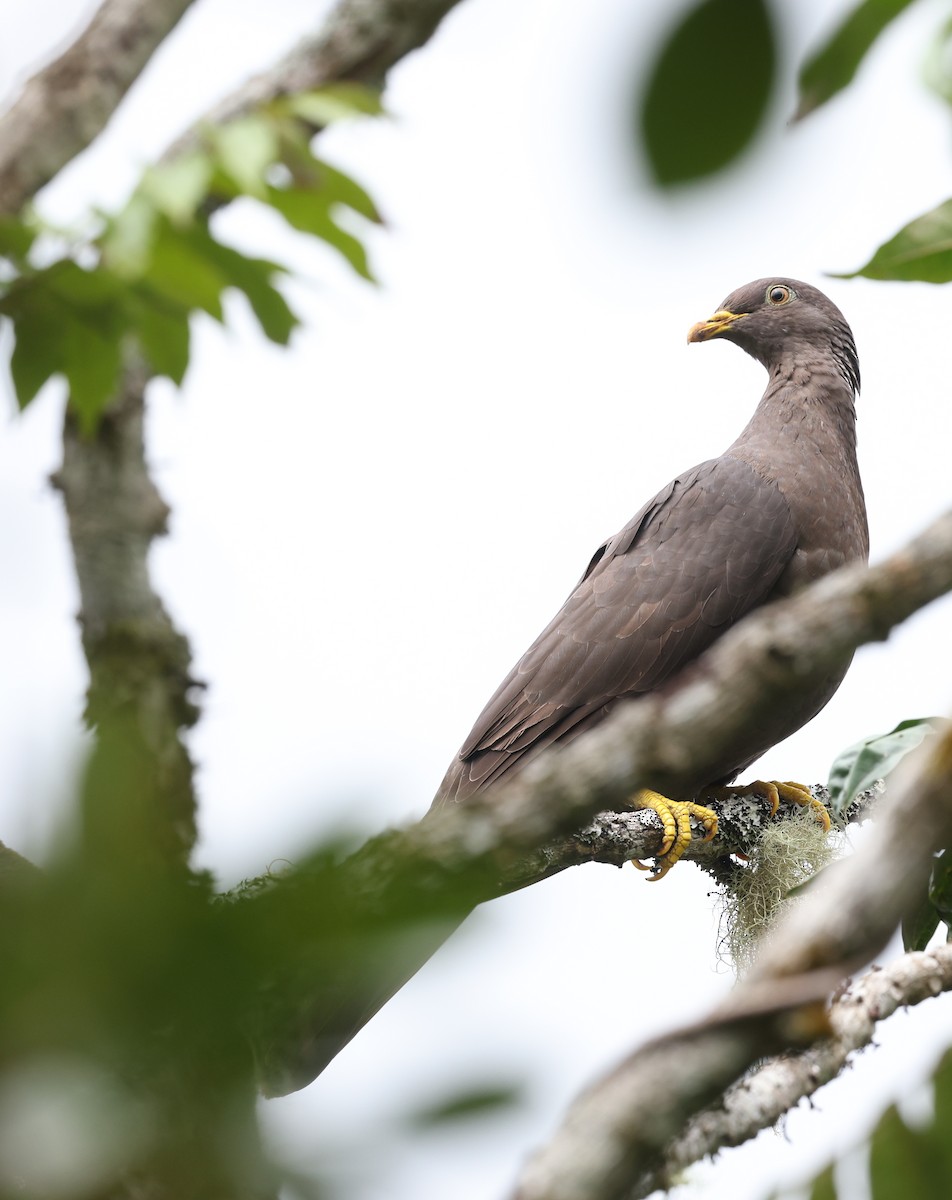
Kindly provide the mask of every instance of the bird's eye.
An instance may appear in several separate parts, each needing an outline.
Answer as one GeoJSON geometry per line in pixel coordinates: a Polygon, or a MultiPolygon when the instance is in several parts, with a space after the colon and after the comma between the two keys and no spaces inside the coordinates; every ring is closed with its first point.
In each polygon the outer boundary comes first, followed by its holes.
{"type": "Polygon", "coordinates": [[[778,285],[772,285],[767,289],[766,296],[767,301],[772,305],[781,305],[786,303],[791,299],[793,294],[790,288],[784,285],[776,284],[778,285]]]}

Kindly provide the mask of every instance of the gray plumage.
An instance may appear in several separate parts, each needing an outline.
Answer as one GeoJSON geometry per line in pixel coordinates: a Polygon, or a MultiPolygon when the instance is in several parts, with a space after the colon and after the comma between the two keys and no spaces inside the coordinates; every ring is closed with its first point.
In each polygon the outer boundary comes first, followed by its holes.
{"type": "MultiPolygon", "coordinates": [[[[859,387],[859,367],[852,333],[838,308],[815,287],[792,279],[764,278],[733,292],[713,317],[690,330],[690,342],[726,337],[760,361],[770,374],[767,389],[749,424],[724,454],[679,475],[595,553],[576,589],[490,699],[444,778],[433,805],[462,800],[510,775],[551,744],[573,738],[603,719],[618,704],[670,684],[682,670],[746,613],[844,564],[868,556],[867,518],[856,458],[855,397],[859,387]]],[[[799,694],[739,734],[711,777],[696,780],[687,800],[707,784],[728,782],[764,752],[811,719],[833,695],[850,663],[846,661],[813,691],[799,694]]]]}

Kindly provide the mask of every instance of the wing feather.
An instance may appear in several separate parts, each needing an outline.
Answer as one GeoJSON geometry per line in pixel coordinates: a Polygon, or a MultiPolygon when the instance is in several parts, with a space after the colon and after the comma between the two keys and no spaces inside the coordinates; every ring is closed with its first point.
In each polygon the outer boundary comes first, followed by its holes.
{"type": "Polygon", "coordinates": [[[617,534],[597,550],[580,581],[559,612],[508,675],[484,709],[442,784],[437,800],[459,799],[496,780],[552,743],[574,735],[604,717],[620,699],[635,697],[662,685],[711,644],[725,629],[767,598],[797,547],[797,527],[780,489],[741,460],[726,456],[703,463],[671,482],[617,534]]]}

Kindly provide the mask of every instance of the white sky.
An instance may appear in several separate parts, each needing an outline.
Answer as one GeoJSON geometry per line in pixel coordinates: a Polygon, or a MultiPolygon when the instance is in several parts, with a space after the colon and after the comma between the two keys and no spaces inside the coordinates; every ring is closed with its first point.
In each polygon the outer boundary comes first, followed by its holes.
{"type": "MultiPolygon", "coordinates": [[[[355,281],[336,261],[248,210],[225,213],[221,228],[236,241],[294,263],[305,278],[292,297],[307,324],[288,354],[264,345],[238,302],[231,333],[199,320],[193,365],[181,396],[160,382],[151,395],[150,453],[173,513],[172,535],[154,553],[155,578],[211,687],[192,746],[200,768],[202,859],[227,884],[304,851],[320,833],[347,824],[373,829],[420,814],[488,694],[563,599],[595,547],[675,473],[727,446],[763,391],[763,370],[732,346],[686,347],[685,330],[742,282],[774,272],[819,282],[842,307],[855,331],[863,369],[859,441],[876,559],[949,505],[948,290],[823,279],[824,272],[856,267],[905,221],[952,195],[949,112],[917,83],[922,51],[946,8],[926,1],[896,28],[848,94],[801,128],[785,130],[789,87],[750,161],[714,186],[674,199],[653,194],[625,156],[619,117],[629,75],[650,55],[669,5],[606,0],[465,0],[427,47],[394,70],[387,98],[393,120],[341,126],[324,137],[323,153],[366,183],[386,214],[388,229],[367,232],[381,288],[355,281]]],[[[355,1200],[473,1200],[503,1195],[524,1150],[544,1137],[578,1088],[642,1039],[698,1015],[732,983],[718,958],[707,878],[686,865],[654,889],[632,870],[579,869],[482,910],[306,1092],[266,1106],[266,1124],[300,1161],[324,1162],[357,1146],[355,1200]],[[452,1081],[526,1076],[526,1109],[443,1138],[406,1136],[393,1122],[409,1100],[435,1100],[452,1081]]],[[[41,857],[75,757],[85,676],[74,619],[77,603],[60,505],[45,480],[57,464],[62,392],[54,386],[19,420],[9,397],[0,448],[0,660],[0,838],[21,851],[41,857]]],[[[144,164],[214,100],[312,28],[316,5],[298,0],[243,0],[203,0],[169,41],[100,142],[44,196],[44,212],[69,222],[90,203],[117,203],[144,164]]],[[[786,1125],[787,1140],[772,1133],[698,1172],[684,1196],[755,1198],[849,1144],[852,1115],[930,1062],[952,1032],[946,999],[882,1029],[880,1049],[786,1125]]],[[[948,604],[937,604],[882,646],[863,650],[836,698],[815,723],[760,761],[758,775],[822,780],[838,750],[905,717],[949,711],[948,604]]],[[[0,91],[6,91],[88,11],[86,0],[34,0],[5,16],[0,91]]],[[[846,5],[812,1],[782,6],[794,61],[846,5]]]]}

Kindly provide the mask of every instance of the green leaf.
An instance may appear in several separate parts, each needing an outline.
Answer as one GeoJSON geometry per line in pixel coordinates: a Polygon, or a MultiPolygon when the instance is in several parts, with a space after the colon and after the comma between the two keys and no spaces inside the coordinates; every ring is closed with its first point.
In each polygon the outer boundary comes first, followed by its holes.
{"type": "Polygon", "coordinates": [[[102,414],[116,393],[121,363],[121,339],[104,332],[87,321],[68,319],[65,326],[63,370],[69,385],[69,404],[77,417],[81,430],[88,435],[94,431],[102,414]]]}
{"type": "Polygon", "coordinates": [[[328,202],[343,204],[374,223],[381,223],[381,218],[378,210],[369,194],[351,177],[331,166],[323,160],[313,160],[320,171],[316,183],[316,188],[328,202]]]}
{"type": "Polygon", "coordinates": [[[32,275],[10,290],[0,308],[14,325],[15,345],[11,360],[11,373],[19,407],[25,408],[48,379],[59,372],[65,375],[70,388],[70,401],[84,429],[91,429],[116,389],[119,368],[122,336],[128,327],[120,281],[102,269],[86,270],[66,259],[32,275]]]}
{"type": "Polygon", "coordinates": [[[946,848],[938,854],[933,865],[929,887],[929,898],[942,920],[948,922],[952,921],[952,852],[946,848]]]}
{"type": "Polygon", "coordinates": [[[871,1147],[870,1170],[873,1200],[907,1200],[908,1196],[921,1200],[946,1200],[952,1189],[952,1181],[944,1170],[940,1141],[948,1132],[939,1133],[933,1125],[922,1130],[911,1130],[902,1119],[895,1107],[890,1107],[875,1129],[871,1147]]]}
{"type": "Polygon", "coordinates": [[[835,275],[839,278],[851,278],[861,276],[874,279],[944,283],[952,280],[952,200],[948,200],[936,208],[912,221],[878,249],[868,263],[857,271],[835,275]]]}
{"type": "Polygon", "coordinates": [[[664,187],[699,179],[725,167],[747,147],[764,118],[776,78],[776,36],[765,0],[699,0],[671,34],[656,61],[638,113],[643,144],[656,181],[664,187]]]}
{"type": "Polygon", "coordinates": [[[350,83],[340,83],[317,90],[284,97],[283,104],[286,110],[314,125],[325,125],[344,118],[365,115],[381,115],[383,110],[379,92],[362,85],[350,83]]]}
{"type": "Polygon", "coordinates": [[[0,214],[0,256],[12,259],[16,261],[25,259],[29,252],[37,235],[37,230],[26,223],[20,218],[6,214],[0,214]]]}
{"type": "Polygon", "coordinates": [[[196,237],[196,228],[177,229],[165,223],[155,239],[152,257],[143,276],[144,282],[175,304],[190,309],[202,309],[217,320],[222,321],[221,294],[227,282],[216,265],[210,261],[204,251],[205,243],[196,237]]]}
{"type": "Polygon", "coordinates": [[[814,1180],[810,1195],[810,1200],[836,1200],[837,1195],[834,1180],[834,1171],[832,1163],[820,1173],[814,1180]]]}
{"type": "Polygon", "coordinates": [[[182,382],[189,362],[190,330],[188,309],[173,304],[152,292],[144,285],[130,292],[128,299],[131,324],[138,337],[142,350],[157,374],[166,376],[178,385],[182,382]]]}
{"type": "Polygon", "coordinates": [[[902,925],[904,946],[906,950],[923,950],[931,939],[940,921],[952,927],[952,852],[944,850],[937,855],[933,864],[929,882],[914,912],[904,919],[902,925]]]}
{"type": "Polygon", "coordinates": [[[47,287],[51,293],[63,299],[67,306],[90,313],[99,313],[101,323],[112,325],[118,297],[122,288],[121,282],[111,273],[100,268],[86,270],[71,260],[63,260],[35,277],[39,285],[47,287]]]}
{"type": "Polygon", "coordinates": [[[102,264],[125,279],[137,279],[145,271],[152,256],[155,239],[159,231],[162,219],[158,210],[150,199],[137,190],[118,214],[107,220],[106,226],[99,240],[102,264]]]}
{"type": "Polygon", "coordinates": [[[948,103],[952,105],[952,20],[942,25],[929,50],[923,68],[923,76],[927,86],[948,103]]]}
{"type": "Polygon", "coordinates": [[[11,376],[18,405],[21,410],[25,409],[46,382],[61,370],[64,354],[61,306],[47,290],[33,286],[14,289],[4,298],[3,311],[10,319],[14,329],[15,342],[10,362],[11,376]]]}
{"type": "Polygon", "coordinates": [[[284,298],[271,282],[272,276],[284,273],[283,267],[269,260],[249,257],[215,239],[203,231],[196,231],[192,239],[193,245],[201,245],[203,256],[218,269],[228,286],[237,288],[245,294],[262,330],[269,339],[277,344],[286,345],[293,330],[300,323],[284,298]]]}
{"type": "Polygon", "coordinates": [[[952,1126],[952,1051],[947,1051],[940,1062],[934,1075],[933,1110],[934,1119],[932,1128],[935,1133],[941,1158],[939,1170],[946,1183],[946,1196],[952,1191],[952,1142],[947,1135],[952,1126]]]}
{"type": "Polygon", "coordinates": [[[517,1104],[522,1100],[522,1090],[518,1085],[500,1084],[465,1089],[407,1115],[406,1122],[415,1128],[428,1128],[478,1116],[491,1115],[517,1104]]]}
{"type": "Polygon", "coordinates": [[[920,744],[934,729],[938,718],[904,720],[887,734],[874,736],[858,742],[844,750],[833,763],[827,785],[830,797],[828,807],[835,816],[842,817],[858,794],[868,789],[879,779],[887,776],[908,752],[920,744]]]}
{"type": "Polygon", "coordinates": [[[850,83],[868,51],[887,26],[909,6],[912,0],[864,0],[849,15],[821,48],[807,59],[799,74],[799,99],[794,119],[798,121],[825,103],[850,83]]]}
{"type": "Polygon", "coordinates": [[[211,157],[206,151],[195,151],[161,165],[150,167],[145,173],[140,185],[141,192],[162,213],[177,225],[185,224],[192,220],[198,208],[206,199],[214,168],[211,157]]]}
{"type": "Polygon", "coordinates": [[[259,198],[265,197],[265,172],[278,158],[279,141],[272,121],[262,116],[251,116],[229,122],[219,128],[210,131],[209,136],[216,152],[219,166],[231,179],[240,192],[259,198]]]}
{"type": "Polygon", "coordinates": [[[915,910],[903,917],[901,927],[903,946],[906,951],[921,951],[925,949],[937,929],[940,919],[926,889],[917,904],[915,910]]]}
{"type": "Polygon", "coordinates": [[[337,250],[361,276],[370,281],[374,281],[368,262],[365,249],[358,239],[344,230],[333,221],[325,204],[310,191],[297,188],[281,189],[269,188],[268,202],[295,229],[319,237],[337,250]]]}

